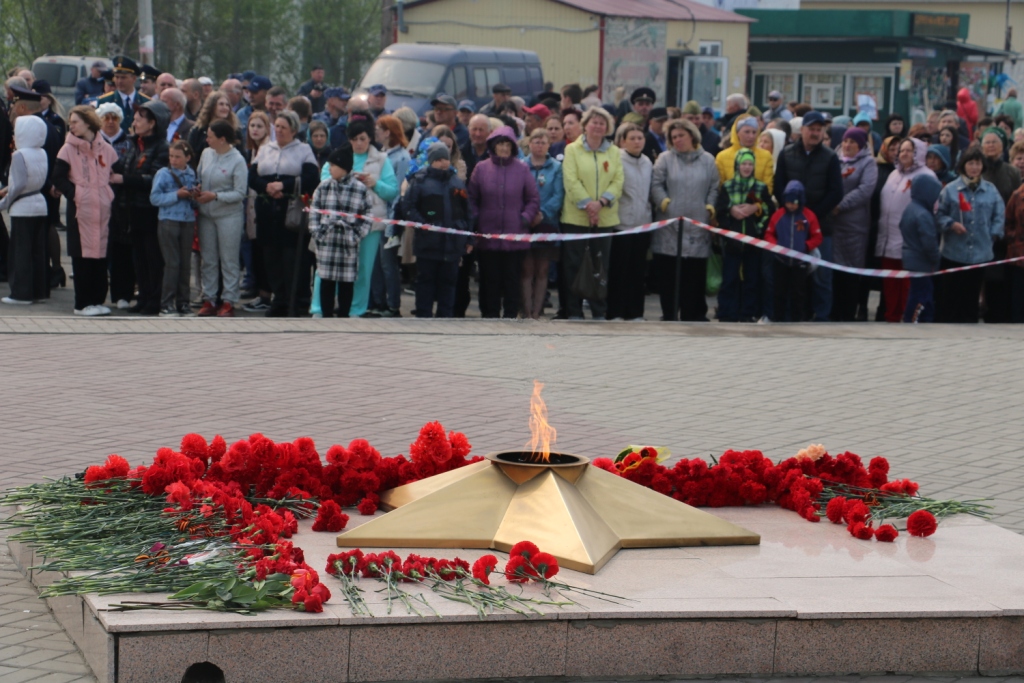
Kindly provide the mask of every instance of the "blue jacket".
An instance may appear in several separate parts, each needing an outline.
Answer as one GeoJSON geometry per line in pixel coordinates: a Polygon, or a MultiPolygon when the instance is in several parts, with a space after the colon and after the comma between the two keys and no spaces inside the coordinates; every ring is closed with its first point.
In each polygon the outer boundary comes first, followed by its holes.
{"type": "MultiPolygon", "coordinates": [[[[469,213],[466,187],[453,168],[443,171],[429,166],[421,169],[410,178],[410,185],[402,201],[404,215],[406,220],[462,230],[470,230],[469,213]]],[[[457,263],[465,253],[470,237],[415,229],[413,250],[416,257],[457,263]]]]}
{"type": "Polygon", "coordinates": [[[946,185],[942,191],[937,212],[937,221],[944,238],[941,253],[944,258],[961,264],[976,264],[993,260],[993,241],[1004,234],[1005,207],[1002,198],[994,185],[982,179],[972,191],[962,177],[946,185]],[[959,222],[968,230],[964,235],[953,233],[952,225],[959,222]],[[970,209],[966,210],[961,206],[959,198],[961,193],[970,209]]]}
{"type": "Polygon", "coordinates": [[[911,202],[903,212],[899,225],[903,240],[901,257],[903,266],[906,270],[921,272],[932,272],[938,269],[940,257],[939,248],[939,231],[933,208],[942,190],[942,185],[936,178],[928,174],[920,174],[911,180],[911,202]]]}
{"type": "Polygon", "coordinates": [[[527,163],[539,189],[540,197],[540,210],[543,216],[542,225],[547,225],[548,229],[543,231],[557,231],[564,198],[564,187],[562,179],[562,171],[560,162],[549,156],[541,168],[535,168],[528,158],[527,163]]]}
{"type": "Polygon", "coordinates": [[[159,207],[158,219],[162,220],[194,222],[196,218],[192,200],[178,198],[176,194],[179,188],[192,189],[198,182],[194,171],[189,166],[180,171],[165,167],[159,170],[154,178],[149,200],[153,206],[159,207]],[[181,184],[176,182],[175,177],[181,184]]]}

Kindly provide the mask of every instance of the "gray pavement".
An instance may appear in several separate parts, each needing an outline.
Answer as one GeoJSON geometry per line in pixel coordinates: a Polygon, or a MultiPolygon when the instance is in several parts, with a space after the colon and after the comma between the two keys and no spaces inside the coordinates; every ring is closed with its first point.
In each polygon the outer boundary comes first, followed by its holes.
{"type": "MultiPolygon", "coordinates": [[[[728,448],[759,448],[776,461],[811,443],[823,443],[831,450],[889,457],[893,475],[919,480],[925,496],[992,499],[998,525],[1024,532],[1024,478],[1020,466],[1020,418],[1024,395],[1023,326],[758,325],[384,320],[342,320],[78,318],[54,315],[0,314],[0,355],[4,360],[4,413],[0,428],[0,489],[81,470],[115,451],[134,464],[150,460],[158,446],[175,446],[188,431],[235,440],[258,430],[277,440],[313,436],[320,450],[363,436],[387,456],[405,452],[422,424],[435,419],[468,435],[476,453],[519,446],[528,439],[527,417],[533,379],[544,381],[550,420],[558,430],[557,448],[590,456],[612,455],[628,443],[667,445],[675,457],[716,456],[728,448]]],[[[13,565],[5,545],[0,545],[0,681],[93,681],[81,658],[13,565]]],[[[933,682],[957,679],[897,677],[839,678],[843,681],[933,682]]]]}

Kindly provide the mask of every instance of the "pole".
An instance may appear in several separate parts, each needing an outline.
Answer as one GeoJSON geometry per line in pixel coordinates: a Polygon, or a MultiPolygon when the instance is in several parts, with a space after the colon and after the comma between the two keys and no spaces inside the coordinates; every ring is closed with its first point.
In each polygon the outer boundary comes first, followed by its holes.
{"type": "Polygon", "coordinates": [[[681,267],[683,235],[683,219],[679,219],[677,223],[677,249],[675,269],[674,286],[672,301],[673,301],[673,311],[670,320],[680,320],[680,299],[681,267]]]}
{"type": "Polygon", "coordinates": [[[1012,32],[1012,28],[1010,24],[1010,0],[1006,0],[1006,20],[1005,43],[1005,52],[1011,52],[1012,32]]]}
{"type": "Polygon", "coordinates": [[[144,64],[152,64],[154,51],[153,25],[152,4],[151,0],[138,0],[138,15],[139,45],[140,61],[144,64]]]}

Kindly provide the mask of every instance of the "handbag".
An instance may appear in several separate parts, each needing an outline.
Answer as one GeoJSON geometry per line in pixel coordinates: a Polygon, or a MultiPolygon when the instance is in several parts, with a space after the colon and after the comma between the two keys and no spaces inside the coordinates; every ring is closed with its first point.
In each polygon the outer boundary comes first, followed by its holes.
{"type": "Polygon", "coordinates": [[[598,252],[596,264],[591,252],[589,242],[584,249],[582,260],[579,270],[572,284],[572,291],[579,296],[590,301],[603,301],[607,294],[607,275],[605,271],[600,252],[598,252]]]}
{"type": "Polygon", "coordinates": [[[288,201],[286,208],[284,226],[289,232],[298,233],[305,231],[307,227],[307,215],[305,211],[305,206],[302,200],[301,183],[300,178],[296,177],[294,187],[294,191],[288,201]]]}

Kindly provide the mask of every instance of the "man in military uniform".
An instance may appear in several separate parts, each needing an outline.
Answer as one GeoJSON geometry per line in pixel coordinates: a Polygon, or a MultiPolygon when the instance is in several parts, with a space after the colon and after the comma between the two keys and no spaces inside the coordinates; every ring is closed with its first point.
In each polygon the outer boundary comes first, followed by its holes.
{"type": "Polygon", "coordinates": [[[106,94],[99,98],[98,104],[112,102],[120,106],[124,115],[121,125],[126,134],[130,132],[130,128],[134,117],[134,113],[141,105],[151,101],[143,93],[137,92],[135,86],[137,78],[141,73],[141,69],[135,61],[123,54],[112,58],[116,92],[106,94]]]}
{"type": "Polygon", "coordinates": [[[142,82],[139,88],[143,95],[150,99],[157,95],[157,78],[163,73],[151,65],[145,64],[141,66],[142,78],[142,82]]]}

